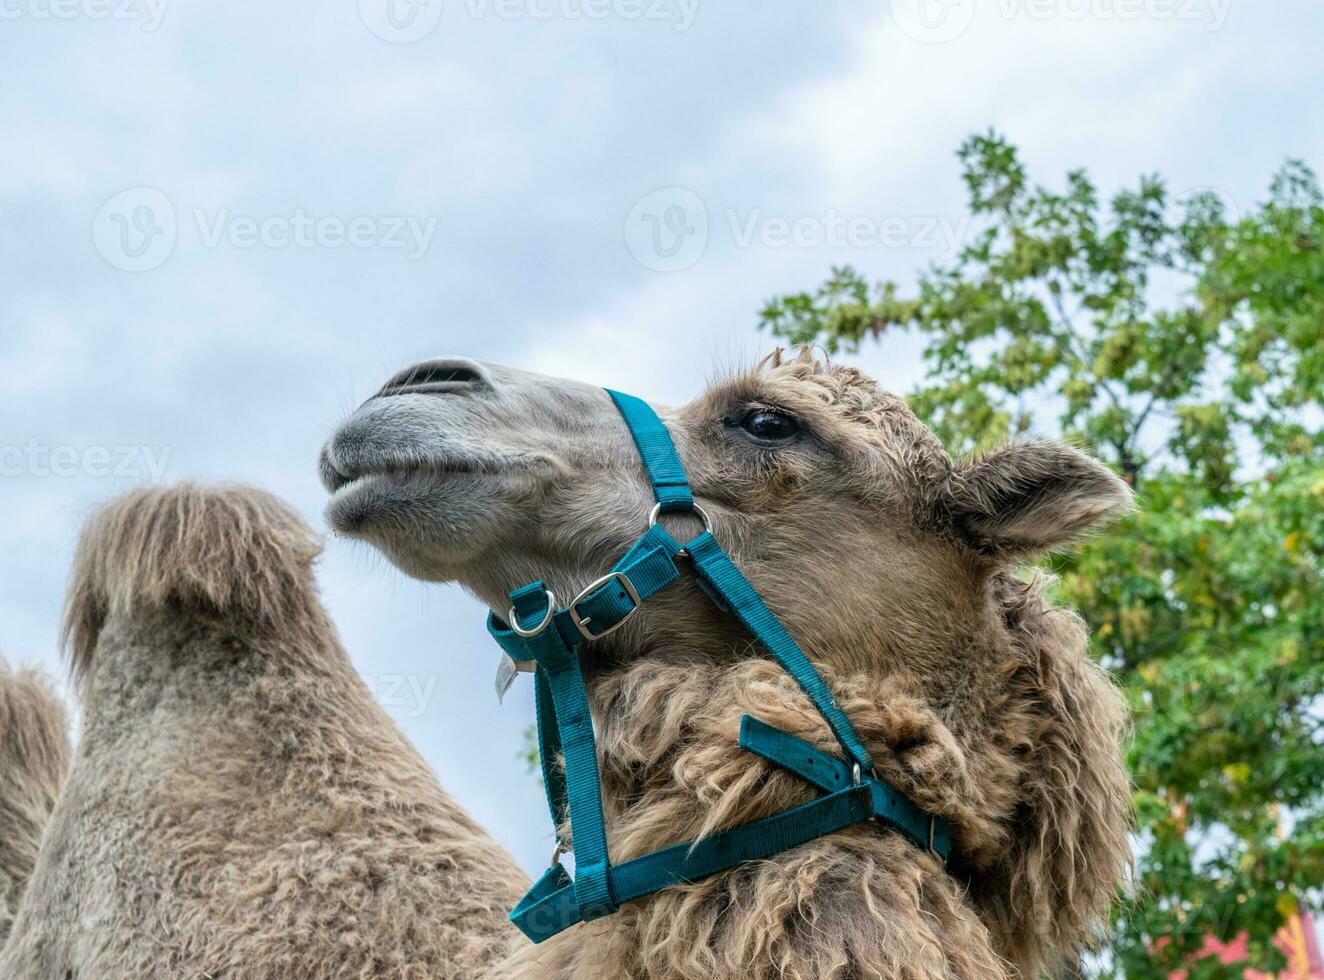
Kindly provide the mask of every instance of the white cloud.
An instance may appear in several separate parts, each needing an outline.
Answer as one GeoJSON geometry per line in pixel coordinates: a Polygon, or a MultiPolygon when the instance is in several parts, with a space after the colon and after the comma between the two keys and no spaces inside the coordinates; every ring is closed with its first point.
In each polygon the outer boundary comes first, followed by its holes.
{"type": "Polygon", "coordinates": [[[33,124],[11,132],[22,134],[0,137],[0,172],[5,176],[0,185],[0,199],[18,199],[20,195],[48,192],[63,196],[80,193],[88,185],[84,165],[87,155],[85,146],[80,148],[78,134],[33,124]]]}
{"type": "Polygon", "coordinates": [[[327,84],[305,89],[305,104],[314,122],[329,126],[381,131],[421,117],[452,116],[489,111],[481,82],[474,74],[452,59],[426,61],[389,62],[368,68],[358,68],[329,80],[327,84]]]}
{"type": "Polygon", "coordinates": [[[1012,0],[980,1],[969,28],[943,44],[921,44],[900,30],[884,3],[856,37],[849,64],[835,76],[801,86],[754,118],[743,136],[769,153],[797,158],[815,183],[815,192],[841,200],[896,181],[919,179],[969,134],[995,124],[1032,155],[1069,155],[1069,165],[1121,157],[1138,173],[1193,140],[1190,122],[1207,114],[1237,81],[1248,86],[1287,79],[1295,72],[1317,72],[1317,50],[1282,40],[1282,5],[1239,6],[1222,31],[1209,31],[1207,20],[1150,18],[1002,16],[1012,0]]]}

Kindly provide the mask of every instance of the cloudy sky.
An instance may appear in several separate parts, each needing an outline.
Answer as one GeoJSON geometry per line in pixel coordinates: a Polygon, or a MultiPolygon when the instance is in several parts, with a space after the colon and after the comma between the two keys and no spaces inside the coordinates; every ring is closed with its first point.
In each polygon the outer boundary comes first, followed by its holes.
{"type": "MultiPolygon", "coordinates": [[[[830,0],[792,4],[699,0],[227,0],[0,0],[0,650],[62,672],[55,644],[63,583],[79,526],[91,505],[143,479],[237,479],[271,488],[321,525],[316,449],[337,421],[397,368],[432,354],[460,353],[619,387],[663,402],[687,399],[721,366],[747,361],[771,345],[755,328],[757,308],[774,293],[815,286],[832,265],[850,261],[876,276],[911,281],[917,268],[950,255],[966,229],[955,149],[966,135],[995,126],[1020,145],[1036,177],[1056,181],[1066,168],[1086,164],[1109,191],[1151,170],[1166,174],[1175,193],[1213,187],[1234,207],[1249,207],[1288,155],[1324,168],[1324,7],[1316,0],[977,0],[830,0]]],[[[331,539],[320,573],[325,598],[359,667],[453,793],[533,870],[546,861],[549,838],[538,788],[516,760],[531,707],[526,683],[499,709],[491,689],[497,654],[483,632],[483,610],[457,590],[410,582],[362,546],[331,539]]],[[[890,388],[905,390],[920,376],[914,344],[901,338],[856,357],[890,388]]]]}

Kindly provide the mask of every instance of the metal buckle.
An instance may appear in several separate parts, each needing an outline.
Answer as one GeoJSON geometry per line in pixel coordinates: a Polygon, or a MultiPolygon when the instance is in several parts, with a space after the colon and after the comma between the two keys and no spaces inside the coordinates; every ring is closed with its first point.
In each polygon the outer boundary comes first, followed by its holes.
{"type": "Polygon", "coordinates": [[[546,629],[551,622],[555,612],[556,599],[552,591],[548,589],[545,593],[547,600],[547,610],[545,615],[538,625],[531,630],[526,630],[521,627],[515,608],[511,606],[507,618],[508,623],[516,634],[527,639],[537,636],[546,629]]]}
{"type": "Polygon", "coordinates": [[[623,626],[640,608],[642,600],[630,579],[622,571],[613,571],[597,579],[584,588],[567,607],[570,617],[581,634],[589,641],[595,640],[606,636],[623,626]],[[591,593],[614,580],[619,581],[634,605],[619,621],[601,632],[593,632],[587,628],[592,617],[581,617],[577,608],[591,593]]]}

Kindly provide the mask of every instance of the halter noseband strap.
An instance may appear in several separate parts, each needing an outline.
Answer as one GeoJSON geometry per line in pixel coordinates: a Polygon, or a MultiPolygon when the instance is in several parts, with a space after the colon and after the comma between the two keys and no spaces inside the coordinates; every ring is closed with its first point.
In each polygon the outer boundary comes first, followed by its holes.
{"type": "Polygon", "coordinates": [[[515,661],[534,661],[538,738],[543,777],[554,828],[569,814],[573,828],[576,875],[572,880],[558,859],[563,850],[559,844],[552,865],[509,915],[512,921],[536,944],[579,922],[612,914],[623,902],[776,854],[860,822],[876,819],[899,830],[945,863],[952,843],[948,822],[923,810],[873,773],[873,759],[822,679],[795,642],[713,537],[707,517],[695,502],[681,461],[665,426],[644,400],[609,390],[634,439],[657,499],[648,529],[609,573],[593,582],[563,608],[540,580],[513,591],[507,620],[489,615],[488,631],[515,661]],[[620,628],[653,595],[680,578],[682,556],[687,557],[703,588],[724,611],[729,609],[804,691],[840,743],[846,762],[822,752],[806,742],[747,715],[742,719],[739,745],[820,788],[827,795],[777,814],[612,866],[608,855],[596,748],[587,693],[579,662],[582,645],[620,628]],[[695,513],[704,520],[705,531],[682,546],[656,522],[662,513],[695,513]],[[554,764],[557,754],[564,756],[564,770],[554,764]]]}

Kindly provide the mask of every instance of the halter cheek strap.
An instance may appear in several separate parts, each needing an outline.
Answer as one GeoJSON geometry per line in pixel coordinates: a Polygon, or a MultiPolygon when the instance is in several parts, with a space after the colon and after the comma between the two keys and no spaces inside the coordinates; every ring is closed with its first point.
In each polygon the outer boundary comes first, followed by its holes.
{"type": "Polygon", "coordinates": [[[873,773],[873,759],[816,669],[713,536],[707,517],[697,504],[667,429],[646,402],[629,395],[608,391],[632,434],[657,500],[647,530],[613,568],[563,607],[540,580],[511,592],[508,617],[489,616],[488,631],[513,660],[535,662],[535,701],[542,773],[554,828],[569,816],[573,830],[576,874],[572,879],[558,859],[565,848],[559,843],[551,867],[511,912],[510,919],[536,944],[577,923],[615,913],[618,904],[776,854],[863,821],[876,820],[895,828],[946,863],[952,845],[948,822],[923,810],[873,773]],[[694,841],[684,842],[615,866],[608,854],[595,739],[580,659],[583,646],[614,631],[635,615],[646,600],[681,577],[682,556],[719,607],[733,614],[804,691],[839,743],[845,761],[747,715],[742,720],[739,745],[807,781],[826,794],[808,803],[694,841]],[[705,531],[682,546],[656,522],[664,513],[693,513],[704,519],[705,531]]]}

